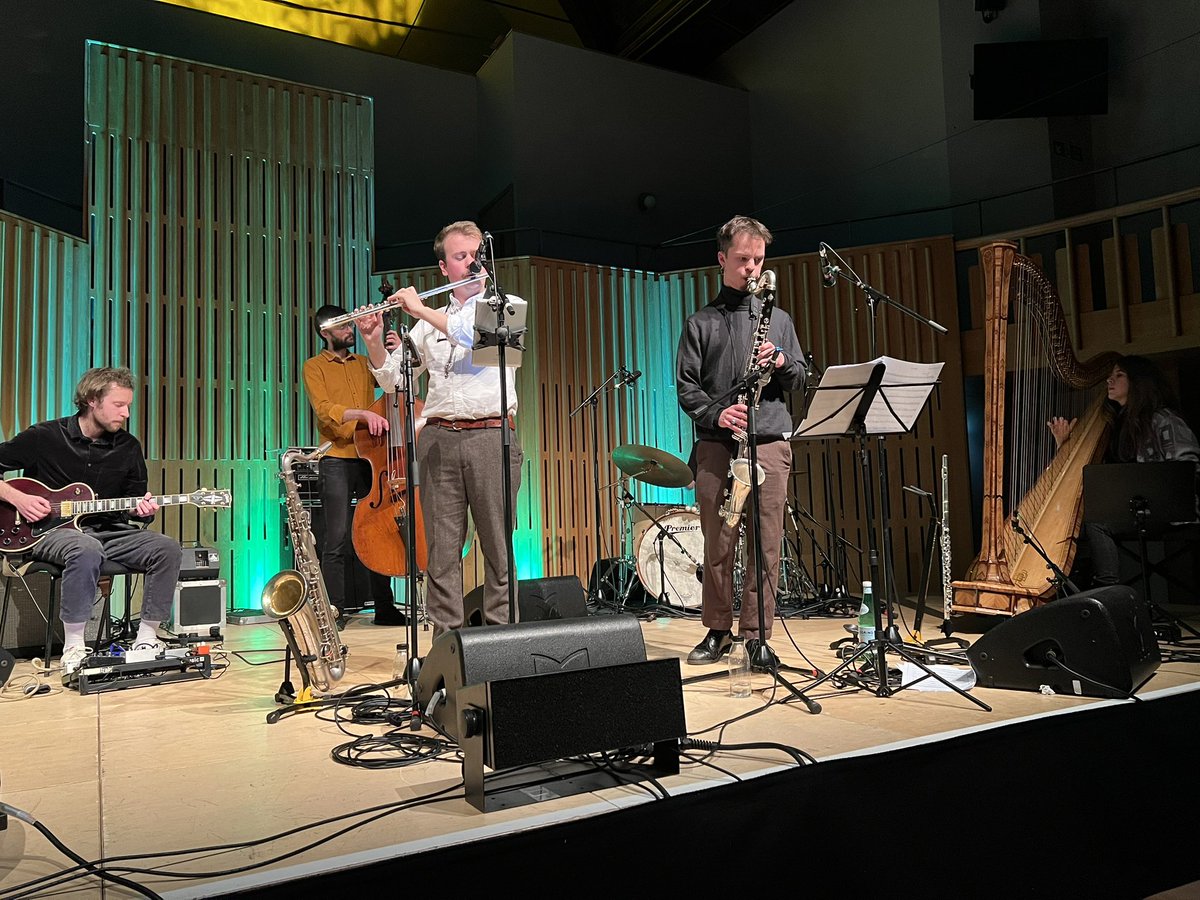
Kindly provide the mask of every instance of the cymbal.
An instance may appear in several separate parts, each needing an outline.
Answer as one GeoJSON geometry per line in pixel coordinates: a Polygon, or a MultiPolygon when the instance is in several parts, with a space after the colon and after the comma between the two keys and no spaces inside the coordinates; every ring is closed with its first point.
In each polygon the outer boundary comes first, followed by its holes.
{"type": "Polygon", "coordinates": [[[687,464],[674,455],[650,446],[631,444],[618,446],[612,453],[612,460],[620,471],[638,480],[661,487],[676,488],[685,487],[693,481],[693,475],[687,464]]]}

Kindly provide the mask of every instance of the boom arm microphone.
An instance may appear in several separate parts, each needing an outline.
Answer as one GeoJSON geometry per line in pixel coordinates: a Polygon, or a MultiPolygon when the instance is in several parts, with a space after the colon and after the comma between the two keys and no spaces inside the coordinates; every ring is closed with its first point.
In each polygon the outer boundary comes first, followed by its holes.
{"type": "Polygon", "coordinates": [[[829,263],[826,244],[822,243],[819,248],[819,257],[821,261],[821,267],[822,273],[821,280],[824,287],[829,288],[834,286],[836,273],[840,271],[839,267],[834,266],[829,263]]]}

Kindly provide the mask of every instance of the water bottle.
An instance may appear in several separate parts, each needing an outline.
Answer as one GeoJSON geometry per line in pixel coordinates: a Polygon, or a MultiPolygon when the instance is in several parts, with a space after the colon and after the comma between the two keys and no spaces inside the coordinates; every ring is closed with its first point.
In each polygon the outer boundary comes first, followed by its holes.
{"type": "Polygon", "coordinates": [[[859,611],[858,630],[858,638],[861,643],[869,643],[875,640],[875,615],[871,581],[864,581],[862,586],[863,596],[859,611]]]}
{"type": "Polygon", "coordinates": [[[402,680],[407,678],[407,670],[408,656],[406,643],[397,643],[392,668],[392,680],[402,680]]]}
{"type": "Polygon", "coordinates": [[[743,637],[739,635],[734,637],[727,660],[729,679],[729,695],[736,698],[748,698],[751,694],[751,668],[743,637]]]}

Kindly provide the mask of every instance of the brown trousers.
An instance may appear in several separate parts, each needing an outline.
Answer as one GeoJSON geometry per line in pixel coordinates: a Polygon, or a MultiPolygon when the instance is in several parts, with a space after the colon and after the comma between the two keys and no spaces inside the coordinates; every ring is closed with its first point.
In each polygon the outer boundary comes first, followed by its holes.
{"type": "MultiPolygon", "coordinates": [[[[434,636],[463,625],[463,549],[467,531],[467,516],[469,507],[485,560],[484,612],[487,625],[508,623],[507,531],[504,516],[503,480],[501,474],[502,435],[500,427],[457,431],[431,425],[421,429],[417,450],[419,466],[419,495],[424,518],[428,548],[426,611],[434,626],[434,636]]],[[[515,528],[516,500],[520,485],[523,454],[514,434],[510,447],[511,494],[515,528]]]]}
{"type": "MultiPolygon", "coordinates": [[[[774,615],[784,517],[792,457],[791,444],[786,441],[774,441],[757,447],[758,462],[767,476],[760,487],[762,544],[765,567],[763,575],[764,619],[759,624],[757,584],[753,538],[755,519],[752,498],[748,496],[742,511],[746,526],[746,567],[738,630],[746,639],[771,637],[774,615]]],[[[738,532],[737,526],[728,526],[719,513],[725,498],[731,454],[720,442],[700,441],[696,450],[696,493],[699,504],[705,551],[702,597],[702,623],[710,629],[731,630],[733,622],[733,579],[738,532]]]]}

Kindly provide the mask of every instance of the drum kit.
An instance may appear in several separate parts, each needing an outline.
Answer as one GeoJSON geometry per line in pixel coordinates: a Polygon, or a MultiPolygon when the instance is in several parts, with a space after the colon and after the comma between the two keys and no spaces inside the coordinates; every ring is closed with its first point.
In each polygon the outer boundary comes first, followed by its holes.
{"type": "MultiPolygon", "coordinates": [[[[647,602],[697,612],[702,604],[704,538],[698,507],[640,503],[629,490],[629,479],[664,488],[687,488],[695,478],[687,464],[672,454],[647,445],[625,444],[612,451],[612,462],[622,474],[619,480],[619,539],[623,555],[610,566],[599,587],[601,593],[622,607],[636,603],[643,593],[647,602]]],[[[782,608],[790,602],[805,606],[817,597],[818,590],[808,573],[794,541],[785,534],[781,556],[777,600],[782,608]]],[[[744,568],[741,552],[735,565],[735,593],[740,599],[744,568]]]]}
{"type": "Polygon", "coordinates": [[[629,490],[629,479],[664,488],[685,488],[694,480],[688,465],[672,454],[647,445],[625,444],[614,449],[611,460],[622,474],[619,480],[620,536],[623,555],[609,571],[617,580],[608,587],[622,606],[628,604],[639,586],[650,601],[697,611],[701,607],[703,538],[698,511],[693,507],[650,508],[637,500],[629,490]],[[635,525],[632,518],[635,507],[643,519],[635,525]]]}

